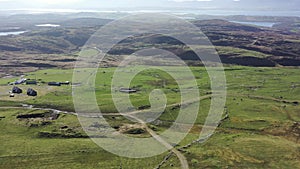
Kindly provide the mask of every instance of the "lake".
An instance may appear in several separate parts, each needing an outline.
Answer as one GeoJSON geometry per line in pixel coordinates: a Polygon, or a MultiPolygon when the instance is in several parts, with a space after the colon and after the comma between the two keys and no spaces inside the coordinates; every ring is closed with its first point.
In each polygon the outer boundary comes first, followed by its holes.
{"type": "Polygon", "coordinates": [[[0,32],[0,36],[4,36],[13,35],[19,35],[24,33],[28,31],[12,31],[10,32],[0,32]]]}
{"type": "Polygon", "coordinates": [[[229,21],[232,22],[242,24],[248,25],[252,25],[264,27],[273,27],[273,25],[277,24],[273,22],[248,22],[234,21],[229,21]]]}
{"type": "Polygon", "coordinates": [[[169,12],[174,13],[188,14],[203,15],[213,15],[226,16],[237,15],[256,16],[300,16],[300,10],[295,11],[291,10],[292,11],[287,11],[269,10],[270,11],[262,10],[210,10],[202,9],[204,10],[198,9],[200,10],[173,10],[169,12]]]}
{"type": "Polygon", "coordinates": [[[38,24],[40,25],[36,25],[34,26],[41,27],[60,27],[60,25],[54,24],[38,24]]]}

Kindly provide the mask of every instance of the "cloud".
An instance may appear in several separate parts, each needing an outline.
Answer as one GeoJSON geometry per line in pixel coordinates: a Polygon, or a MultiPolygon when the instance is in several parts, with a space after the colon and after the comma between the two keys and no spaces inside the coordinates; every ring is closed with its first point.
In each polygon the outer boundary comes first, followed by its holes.
{"type": "Polygon", "coordinates": [[[81,2],[83,0],[31,0],[36,3],[47,4],[45,5],[50,4],[48,5],[57,4],[68,4],[81,2]]]}
{"type": "Polygon", "coordinates": [[[66,9],[111,9],[115,10],[132,9],[139,9],[137,10],[146,9],[156,9],[154,8],[171,10],[178,9],[197,9],[199,8],[204,9],[209,9],[211,8],[225,10],[269,10],[292,10],[299,11],[300,4],[300,0],[289,0],[285,1],[279,0],[25,0],[0,0],[0,9],[15,9],[32,8],[59,9],[57,8],[66,9]]]}
{"type": "Polygon", "coordinates": [[[168,1],[179,2],[209,2],[213,0],[170,0],[168,1]]]}

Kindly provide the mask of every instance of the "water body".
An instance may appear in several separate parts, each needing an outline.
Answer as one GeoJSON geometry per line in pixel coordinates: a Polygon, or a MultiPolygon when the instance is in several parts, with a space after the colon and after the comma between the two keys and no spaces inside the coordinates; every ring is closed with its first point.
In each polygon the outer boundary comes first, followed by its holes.
{"type": "Polygon", "coordinates": [[[36,14],[47,13],[70,13],[89,12],[110,13],[149,13],[153,12],[156,13],[156,12],[160,13],[185,14],[206,15],[221,15],[225,16],[232,15],[238,15],[259,16],[299,16],[300,18],[300,10],[292,10],[288,11],[286,10],[280,11],[272,10],[274,11],[268,10],[270,11],[264,10],[256,10],[258,11],[252,10],[224,10],[202,9],[180,9],[176,10],[172,9],[158,10],[98,10],[68,9],[30,9],[26,10],[22,9],[20,12],[20,9],[11,9],[7,10],[0,10],[0,12],[2,11],[9,15],[13,14],[28,13],[36,14]]]}
{"type": "MultiPolygon", "coordinates": [[[[207,15],[220,15],[225,16],[234,15],[238,15],[255,16],[300,16],[300,11],[256,11],[246,10],[242,11],[238,10],[204,10],[198,9],[200,10],[183,10],[180,12],[187,14],[207,15]]],[[[178,10],[177,12],[179,12],[178,10]]]]}
{"type": "Polygon", "coordinates": [[[12,31],[10,32],[0,32],[0,36],[4,36],[13,35],[19,35],[24,33],[28,31],[12,31]]]}
{"type": "Polygon", "coordinates": [[[36,25],[34,26],[41,27],[60,27],[60,25],[54,24],[38,24],[40,25],[36,25]]]}
{"type": "Polygon", "coordinates": [[[248,25],[252,25],[264,27],[274,27],[272,26],[276,24],[277,23],[269,22],[247,22],[233,21],[229,21],[232,22],[242,24],[248,25]]]}

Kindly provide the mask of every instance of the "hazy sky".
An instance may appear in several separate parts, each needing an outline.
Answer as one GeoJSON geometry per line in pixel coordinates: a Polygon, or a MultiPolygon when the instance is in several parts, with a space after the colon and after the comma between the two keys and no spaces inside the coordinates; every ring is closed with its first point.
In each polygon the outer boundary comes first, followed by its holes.
{"type": "Polygon", "coordinates": [[[13,9],[36,8],[53,8],[76,9],[116,9],[129,8],[146,9],[150,8],[154,9],[156,8],[160,9],[162,8],[166,9],[183,8],[191,8],[214,9],[220,9],[251,10],[300,10],[300,0],[0,0],[0,9],[13,9]]]}

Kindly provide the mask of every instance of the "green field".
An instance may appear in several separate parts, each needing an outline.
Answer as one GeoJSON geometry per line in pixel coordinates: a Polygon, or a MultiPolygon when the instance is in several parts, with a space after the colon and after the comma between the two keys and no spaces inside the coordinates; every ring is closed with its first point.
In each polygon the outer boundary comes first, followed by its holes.
{"type": "MultiPolygon", "coordinates": [[[[300,109],[299,105],[300,93],[299,68],[258,68],[235,66],[229,66],[225,69],[227,84],[227,99],[223,114],[228,113],[228,118],[224,119],[212,137],[205,142],[193,144],[187,148],[182,147],[198,139],[211,103],[210,97],[203,98],[200,102],[198,117],[194,126],[188,135],[177,147],[186,158],[190,168],[198,169],[203,168],[300,168],[300,146],[299,142],[300,134],[300,109]]],[[[80,125],[76,116],[69,114],[61,114],[56,118],[50,110],[38,110],[22,108],[20,104],[28,104],[38,108],[51,108],[65,111],[74,112],[71,85],[57,87],[47,86],[47,82],[56,81],[62,82],[67,81],[72,81],[73,70],[65,69],[48,69],[26,74],[26,78],[39,80],[39,85],[35,86],[20,85],[19,87],[25,90],[30,87],[36,89],[40,95],[36,97],[29,97],[23,94],[10,98],[8,94],[12,87],[6,85],[20,77],[0,79],[0,138],[1,142],[0,151],[0,168],[101,168],[105,169],[114,168],[142,169],[155,168],[160,164],[168,153],[145,159],[132,159],[119,157],[108,152],[99,147],[90,139],[86,135],[80,125]]],[[[165,94],[168,100],[167,105],[175,105],[167,107],[159,118],[160,123],[152,123],[146,124],[157,133],[165,131],[177,117],[178,109],[175,104],[180,102],[180,95],[176,81],[171,76],[164,72],[156,69],[150,69],[140,72],[131,82],[130,86],[139,92],[130,95],[131,102],[137,109],[150,106],[149,95],[153,89],[161,89],[165,94]]],[[[107,113],[105,117],[111,126],[132,137],[150,137],[146,131],[134,133],[143,127],[120,116],[108,114],[117,112],[112,100],[111,91],[111,80],[117,68],[99,68],[96,78],[95,89],[98,105],[102,113],[107,113]],[[133,127],[125,129],[132,124],[133,127]]],[[[192,67],[191,69],[196,79],[202,97],[211,95],[210,81],[204,67],[192,67]]],[[[181,168],[178,158],[174,154],[159,168],[181,168]]],[[[170,67],[172,71],[177,71],[178,75],[184,77],[184,71],[179,67],[170,67]]],[[[189,79],[185,79],[184,85],[188,88],[192,84],[189,79]]],[[[138,66],[131,69],[139,69],[138,66]]],[[[83,69],[79,71],[87,71],[83,69]]]]}

